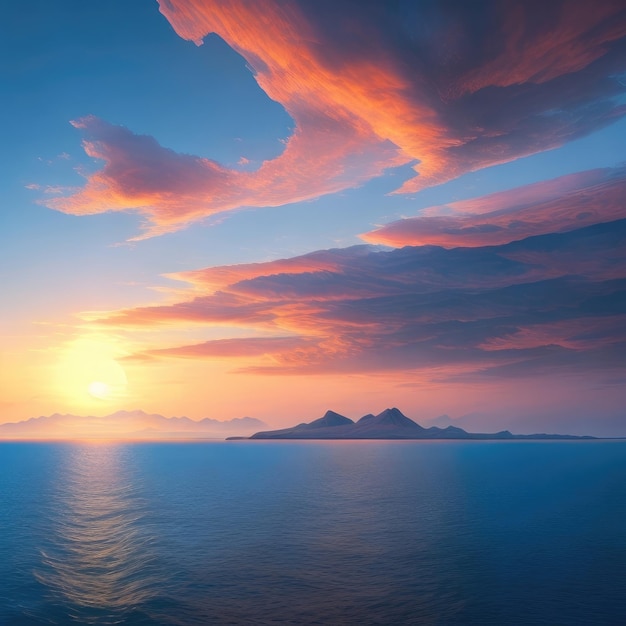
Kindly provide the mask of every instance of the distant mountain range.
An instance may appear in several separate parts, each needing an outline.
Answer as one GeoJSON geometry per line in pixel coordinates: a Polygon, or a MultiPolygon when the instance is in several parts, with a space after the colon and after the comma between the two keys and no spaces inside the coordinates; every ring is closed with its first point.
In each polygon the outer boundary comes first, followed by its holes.
{"type": "Polygon", "coordinates": [[[0,440],[30,439],[80,439],[84,438],[109,439],[158,440],[183,439],[223,439],[229,436],[247,436],[264,427],[265,423],[255,418],[245,417],[224,421],[207,418],[195,421],[187,417],[166,417],[156,414],[148,414],[140,410],[133,411],[120,411],[103,417],[54,414],[50,416],[35,417],[24,421],[4,424],[0,424],[0,440]]]}
{"type": "MultiPolygon", "coordinates": [[[[309,423],[303,423],[293,427],[279,430],[257,432],[248,439],[409,439],[453,439],[498,440],[525,439],[538,440],[571,439],[593,439],[595,437],[551,434],[515,435],[506,430],[495,433],[472,433],[451,425],[444,428],[435,427],[425,428],[407,417],[397,408],[389,408],[377,415],[369,414],[362,417],[356,422],[333,411],[327,411],[324,416],[309,423]]],[[[244,439],[247,437],[229,437],[229,439],[244,439]]]]}

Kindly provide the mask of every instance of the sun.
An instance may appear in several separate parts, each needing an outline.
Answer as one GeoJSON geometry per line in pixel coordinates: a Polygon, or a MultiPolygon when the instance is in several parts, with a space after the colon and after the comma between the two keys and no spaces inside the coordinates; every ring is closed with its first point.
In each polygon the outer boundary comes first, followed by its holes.
{"type": "Polygon", "coordinates": [[[117,358],[123,354],[115,341],[102,335],[90,335],[77,338],[67,343],[60,352],[57,364],[55,368],[56,385],[71,402],[85,402],[88,398],[91,405],[96,402],[113,402],[118,401],[125,397],[128,382],[125,371],[117,358]]]}
{"type": "Polygon", "coordinates": [[[87,388],[88,393],[93,397],[97,399],[104,400],[108,399],[110,396],[112,391],[110,385],[104,382],[100,381],[92,381],[87,388]]]}

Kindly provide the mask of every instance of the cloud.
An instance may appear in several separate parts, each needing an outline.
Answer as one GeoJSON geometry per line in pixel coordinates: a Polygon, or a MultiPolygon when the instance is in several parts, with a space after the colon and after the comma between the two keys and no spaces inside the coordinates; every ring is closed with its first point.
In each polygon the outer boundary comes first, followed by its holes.
{"type": "Polygon", "coordinates": [[[89,176],[85,187],[74,194],[48,202],[52,208],[77,215],[133,209],[145,214],[151,234],[169,231],[214,213],[244,206],[275,206],[308,199],[359,185],[391,167],[414,163],[418,175],[405,182],[399,192],[413,192],[471,171],[558,146],[608,125],[626,113],[618,98],[626,90],[618,77],[626,71],[626,11],[619,0],[554,0],[548,4],[525,0],[468,2],[457,0],[418,3],[408,0],[395,3],[303,0],[287,3],[270,0],[243,3],[230,0],[162,0],[161,11],[181,37],[199,43],[210,33],[216,33],[245,58],[262,89],[289,112],[296,126],[281,155],[265,162],[254,172],[226,168],[209,159],[174,153],[152,139],[88,116],[74,123],[84,133],[86,153],[105,162],[104,169],[89,176]]]}
{"type": "Polygon", "coordinates": [[[545,346],[559,346],[563,348],[575,350],[584,349],[595,349],[614,345],[618,341],[626,344],[626,315],[615,315],[605,317],[589,317],[570,319],[552,323],[530,325],[520,329],[511,334],[491,339],[478,346],[485,350],[521,350],[545,346]]]}
{"type": "Polygon", "coordinates": [[[552,180],[494,194],[481,198],[452,203],[445,206],[426,209],[422,215],[393,222],[361,236],[365,241],[393,246],[418,245],[432,244],[446,247],[498,245],[536,235],[573,230],[583,226],[626,218],[626,169],[607,168],[573,174],[552,180]]]}
{"type": "Polygon", "coordinates": [[[100,318],[99,324],[139,329],[156,325],[223,324],[276,335],[272,338],[249,337],[147,351],[139,357],[243,358],[242,371],[271,374],[418,372],[422,378],[436,382],[516,377],[592,371],[614,373],[626,366],[626,219],[529,238],[499,246],[452,248],[426,246],[387,250],[364,246],[318,252],[289,260],[202,270],[184,275],[202,295],[175,304],[120,310],[100,318]]]}
{"type": "Polygon", "coordinates": [[[214,291],[242,281],[264,276],[272,276],[280,274],[286,274],[295,275],[314,272],[335,271],[341,268],[347,263],[358,261],[359,258],[367,256],[369,247],[365,245],[348,249],[339,249],[319,251],[293,258],[275,260],[270,262],[211,267],[202,269],[168,274],[167,277],[190,283],[205,291],[214,291]]]}
{"type": "Polygon", "coordinates": [[[85,215],[110,211],[136,210],[147,218],[145,237],[176,230],[190,223],[220,212],[245,206],[273,206],[311,199],[327,193],[339,191],[379,175],[387,168],[405,162],[392,145],[339,120],[327,119],[318,124],[308,119],[296,130],[279,159],[266,161],[253,173],[223,167],[213,160],[177,153],[160,145],[153,137],[136,135],[124,127],[112,125],[92,115],[72,122],[85,135],[83,146],[88,155],[106,162],[103,169],[88,176],[86,185],[72,195],[46,201],[46,206],[68,214],[85,215]]]}
{"type": "Polygon", "coordinates": [[[213,340],[197,344],[168,348],[151,350],[129,357],[130,360],[148,360],[155,357],[202,358],[237,358],[255,356],[264,356],[290,352],[307,347],[307,339],[299,337],[260,337],[256,338],[240,338],[213,340]]]}

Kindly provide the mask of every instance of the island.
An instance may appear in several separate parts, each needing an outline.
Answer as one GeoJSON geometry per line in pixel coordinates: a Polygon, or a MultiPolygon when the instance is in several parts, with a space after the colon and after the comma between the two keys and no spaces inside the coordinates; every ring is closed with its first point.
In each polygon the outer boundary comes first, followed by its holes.
{"type": "Polygon", "coordinates": [[[368,414],[362,417],[356,422],[340,414],[330,410],[326,412],[324,416],[309,423],[302,423],[293,427],[277,430],[257,432],[250,437],[228,437],[229,440],[241,439],[256,440],[280,439],[317,440],[342,440],[365,439],[392,440],[565,440],[596,439],[590,436],[581,436],[537,433],[539,434],[517,435],[507,430],[494,433],[472,433],[454,426],[444,428],[434,427],[425,428],[404,415],[398,408],[388,408],[376,415],[368,414]]]}

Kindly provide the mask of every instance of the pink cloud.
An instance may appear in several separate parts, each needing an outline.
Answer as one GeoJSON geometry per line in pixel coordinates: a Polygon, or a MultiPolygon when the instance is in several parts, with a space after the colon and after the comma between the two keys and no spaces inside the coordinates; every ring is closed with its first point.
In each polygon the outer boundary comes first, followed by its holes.
{"type": "MultiPolygon", "coordinates": [[[[241,282],[262,276],[267,277],[283,274],[295,275],[314,272],[330,272],[339,270],[347,262],[359,258],[359,249],[353,247],[349,250],[341,249],[319,251],[296,257],[276,260],[268,262],[211,267],[197,270],[168,274],[168,277],[190,283],[206,291],[215,291],[241,282]]],[[[361,256],[366,256],[368,252],[367,246],[361,246],[360,251],[361,256]]]]}
{"type": "Polygon", "coordinates": [[[557,199],[568,193],[605,182],[610,177],[619,173],[609,168],[601,169],[600,168],[570,174],[479,197],[426,208],[421,211],[422,216],[439,216],[468,214],[472,215],[490,213],[501,211],[512,212],[557,199]]]}
{"type": "Polygon", "coordinates": [[[202,358],[235,358],[264,356],[276,354],[284,354],[308,348],[311,342],[305,338],[299,337],[250,337],[214,340],[197,344],[150,350],[131,357],[131,360],[140,359],[148,359],[156,357],[172,357],[197,359],[202,358]]]}
{"type": "Polygon", "coordinates": [[[397,149],[366,131],[330,118],[318,124],[305,120],[290,139],[281,157],[264,163],[254,173],[225,168],[212,160],[178,153],[160,146],[153,137],[135,135],[126,128],[89,116],[72,123],[85,134],[84,148],[88,155],[105,161],[104,169],[88,176],[86,185],[73,195],[46,201],[47,206],[65,213],[83,215],[113,211],[135,210],[146,216],[148,222],[146,236],[172,231],[216,213],[244,206],[273,206],[306,200],[354,186],[382,173],[389,167],[402,164],[406,159],[399,159],[397,149]]]}
{"type": "Polygon", "coordinates": [[[626,170],[609,168],[569,175],[557,179],[499,193],[482,198],[453,203],[444,207],[433,207],[424,211],[425,215],[396,221],[361,236],[365,241],[399,247],[409,245],[437,245],[446,247],[498,245],[532,236],[556,232],[564,232],[597,223],[614,221],[626,217],[626,170]],[[445,211],[452,214],[436,215],[445,211]]]}
{"type": "Polygon", "coordinates": [[[419,175],[407,181],[399,191],[410,192],[454,178],[463,173],[557,146],[609,124],[626,113],[616,98],[625,91],[615,76],[626,69],[623,40],[626,35],[626,13],[621,2],[552,1],[548,6],[519,1],[471,3],[452,1],[427,7],[411,2],[401,3],[393,10],[382,4],[282,2],[271,0],[241,3],[230,0],[171,0],[161,2],[161,10],[180,36],[198,43],[210,33],[216,33],[245,58],[267,95],[284,106],[296,124],[281,156],[264,162],[254,173],[226,168],[207,158],[177,154],[148,138],[89,116],[74,123],[84,133],[86,153],[104,161],[104,169],[89,176],[85,187],[72,195],[47,202],[54,209],[78,215],[109,211],[137,210],[146,216],[149,235],[176,229],[215,213],[245,206],[274,206],[309,199],[359,185],[393,167],[419,161],[415,168],[419,175]]]}
{"type": "Polygon", "coordinates": [[[626,315],[615,315],[603,317],[588,317],[561,321],[553,323],[532,325],[521,328],[512,334],[490,339],[483,344],[479,345],[481,349],[490,351],[505,350],[522,350],[553,345],[572,350],[587,350],[595,348],[601,348],[615,343],[617,338],[626,343],[626,315]]]}

